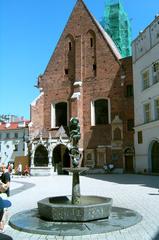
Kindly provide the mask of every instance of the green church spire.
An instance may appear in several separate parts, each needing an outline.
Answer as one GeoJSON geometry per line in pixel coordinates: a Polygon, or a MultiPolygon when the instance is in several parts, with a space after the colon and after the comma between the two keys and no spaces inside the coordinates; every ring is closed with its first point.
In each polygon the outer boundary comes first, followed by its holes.
{"type": "Polygon", "coordinates": [[[123,58],[131,55],[131,30],[130,21],[127,14],[124,9],[122,4],[120,0],[107,0],[105,7],[104,16],[101,22],[101,24],[105,30],[110,36],[116,45],[120,52],[123,58]]]}

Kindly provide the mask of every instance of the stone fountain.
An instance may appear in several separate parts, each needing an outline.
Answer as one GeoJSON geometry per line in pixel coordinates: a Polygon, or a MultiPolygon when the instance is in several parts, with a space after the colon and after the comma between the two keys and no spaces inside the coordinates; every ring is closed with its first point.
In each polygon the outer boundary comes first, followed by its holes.
{"type": "Polygon", "coordinates": [[[96,196],[88,196],[80,194],[80,173],[89,169],[81,166],[81,159],[82,157],[78,147],[78,143],[80,139],[80,128],[78,118],[72,118],[70,122],[69,130],[70,139],[69,152],[72,164],[71,168],[63,168],[72,174],[72,195],[68,196],[58,196],[45,198],[37,202],[38,208],[27,210],[17,213],[10,218],[9,223],[12,227],[18,230],[31,233],[48,235],[69,236],[76,236],[83,235],[98,234],[121,230],[136,224],[141,221],[142,217],[140,214],[133,210],[119,207],[112,207],[113,200],[111,198],[96,196]]]}
{"type": "Polygon", "coordinates": [[[78,143],[80,139],[80,127],[79,122],[77,118],[72,118],[70,121],[69,131],[70,139],[70,146],[69,152],[72,164],[71,168],[62,169],[72,173],[73,177],[72,184],[72,196],[66,196],[54,197],[46,198],[38,202],[38,208],[40,216],[45,219],[55,221],[61,221],[65,222],[69,221],[74,222],[82,222],[94,220],[107,218],[109,217],[112,205],[112,199],[110,198],[95,196],[81,196],[80,191],[80,173],[89,169],[87,168],[79,166],[81,162],[81,154],[78,147],[78,143]]]}

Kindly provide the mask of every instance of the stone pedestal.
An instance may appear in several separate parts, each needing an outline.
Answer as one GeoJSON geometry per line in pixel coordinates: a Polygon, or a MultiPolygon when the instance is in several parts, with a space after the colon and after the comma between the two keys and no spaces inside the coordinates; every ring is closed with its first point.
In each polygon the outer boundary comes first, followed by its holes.
{"type": "Polygon", "coordinates": [[[72,173],[73,174],[72,187],[72,204],[76,205],[80,204],[80,180],[79,176],[81,172],[86,171],[88,171],[89,168],[84,167],[78,168],[79,167],[75,168],[64,168],[64,170],[65,170],[72,173]]]}
{"type": "Polygon", "coordinates": [[[80,204],[80,183],[79,176],[79,172],[75,171],[74,173],[73,171],[73,175],[72,188],[72,204],[80,204]]]}

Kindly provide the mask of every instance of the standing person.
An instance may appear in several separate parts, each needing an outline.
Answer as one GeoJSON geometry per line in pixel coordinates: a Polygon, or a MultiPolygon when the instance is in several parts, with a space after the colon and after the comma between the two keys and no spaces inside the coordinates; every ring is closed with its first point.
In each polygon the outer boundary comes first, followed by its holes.
{"type": "Polygon", "coordinates": [[[18,175],[22,176],[22,164],[20,162],[18,165],[17,172],[18,170],[18,175]]]}
{"type": "Polygon", "coordinates": [[[6,194],[9,198],[10,194],[10,175],[6,168],[6,165],[4,164],[2,164],[1,167],[2,174],[0,178],[0,179],[2,183],[0,186],[0,194],[2,193],[6,193],[6,194]]]}
{"type": "Polygon", "coordinates": [[[25,165],[24,170],[23,172],[24,176],[29,176],[29,169],[28,165],[25,165]]]}
{"type": "MultiPolygon", "coordinates": [[[[1,182],[0,183],[0,197],[1,199],[3,195],[3,198],[6,198],[10,196],[10,175],[6,168],[6,165],[4,164],[2,164],[1,167],[2,174],[0,178],[1,182]]],[[[6,220],[8,215],[7,210],[6,208],[5,212],[3,208],[0,212],[1,217],[0,222],[0,227],[3,228],[4,228],[4,222],[8,221],[6,220]],[[3,221],[2,219],[3,216],[3,221]]]]}
{"type": "Polygon", "coordinates": [[[13,177],[13,165],[14,164],[10,163],[8,165],[8,172],[9,172],[11,177],[13,177]]]}

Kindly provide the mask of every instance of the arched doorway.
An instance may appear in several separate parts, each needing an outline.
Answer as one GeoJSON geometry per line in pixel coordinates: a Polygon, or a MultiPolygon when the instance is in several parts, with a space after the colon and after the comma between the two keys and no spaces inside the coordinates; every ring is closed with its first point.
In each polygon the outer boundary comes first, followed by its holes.
{"type": "Polygon", "coordinates": [[[60,174],[68,174],[68,172],[63,170],[62,169],[62,168],[69,167],[70,167],[70,159],[69,152],[68,148],[64,145],[62,144],[60,144],[56,146],[53,151],[53,164],[55,168],[55,172],[57,169],[57,173],[60,174]]]}
{"type": "Polygon", "coordinates": [[[152,167],[151,165],[152,169],[152,172],[157,173],[159,173],[159,142],[155,141],[154,142],[152,146],[151,153],[151,161],[152,167]]]}
{"type": "Polygon", "coordinates": [[[129,172],[130,173],[134,172],[133,158],[134,154],[133,150],[131,148],[127,148],[124,153],[125,159],[125,172],[129,172]]]}
{"type": "Polygon", "coordinates": [[[34,165],[37,166],[48,166],[48,154],[47,150],[43,145],[39,145],[36,149],[35,151],[34,158],[34,165]]]}

